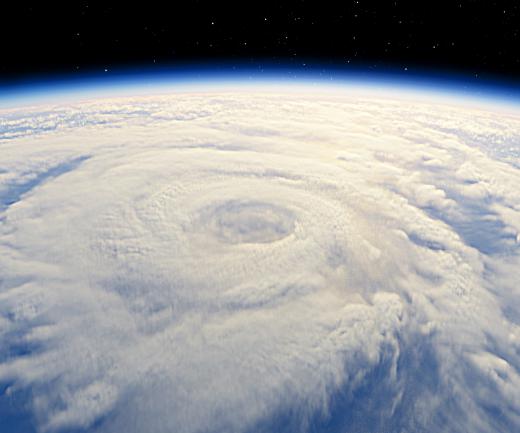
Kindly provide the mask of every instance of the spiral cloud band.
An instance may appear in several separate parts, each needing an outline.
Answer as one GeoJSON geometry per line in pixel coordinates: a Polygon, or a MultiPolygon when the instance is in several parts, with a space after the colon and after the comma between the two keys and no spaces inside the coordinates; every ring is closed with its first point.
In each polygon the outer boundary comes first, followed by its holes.
{"type": "Polygon", "coordinates": [[[17,413],[23,412],[35,431],[166,432],[348,431],[354,432],[514,432],[520,426],[520,112],[404,98],[354,94],[322,95],[302,89],[301,93],[215,92],[91,100],[87,102],[0,111],[0,421],[17,426],[17,413]]]}

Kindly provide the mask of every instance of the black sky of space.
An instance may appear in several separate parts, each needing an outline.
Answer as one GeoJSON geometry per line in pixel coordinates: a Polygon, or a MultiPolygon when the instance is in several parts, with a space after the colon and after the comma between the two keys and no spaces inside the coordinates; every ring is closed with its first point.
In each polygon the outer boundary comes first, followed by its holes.
{"type": "Polygon", "coordinates": [[[218,62],[222,60],[259,66],[263,63],[301,66],[309,62],[358,67],[383,71],[389,67],[407,71],[416,69],[455,71],[475,77],[493,76],[520,80],[520,2],[456,0],[444,3],[429,1],[347,1],[341,2],[311,1],[246,2],[237,3],[192,1],[98,2],[83,0],[59,5],[46,2],[12,2],[0,6],[2,21],[0,28],[0,80],[7,81],[46,74],[61,73],[73,75],[87,71],[108,71],[133,66],[149,67],[171,65],[181,62],[218,62]]]}

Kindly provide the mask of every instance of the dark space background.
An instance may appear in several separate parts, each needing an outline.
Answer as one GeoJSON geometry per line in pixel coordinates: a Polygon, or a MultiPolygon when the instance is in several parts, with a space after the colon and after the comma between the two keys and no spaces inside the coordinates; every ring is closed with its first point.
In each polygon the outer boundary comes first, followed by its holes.
{"type": "Polygon", "coordinates": [[[209,64],[223,62],[254,66],[282,64],[299,68],[316,65],[344,66],[384,72],[388,68],[405,72],[429,70],[459,73],[475,79],[520,80],[520,2],[463,0],[445,2],[413,0],[281,1],[274,3],[259,1],[243,1],[239,3],[189,0],[123,2],[70,0],[64,4],[41,1],[1,2],[0,11],[0,82],[10,82],[57,74],[110,73],[127,67],[150,68],[195,63],[209,64]]]}

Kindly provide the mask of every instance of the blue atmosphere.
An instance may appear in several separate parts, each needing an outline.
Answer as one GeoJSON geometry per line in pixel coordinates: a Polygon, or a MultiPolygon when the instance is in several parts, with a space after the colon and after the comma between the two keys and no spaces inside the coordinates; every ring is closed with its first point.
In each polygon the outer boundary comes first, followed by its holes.
{"type": "Polygon", "coordinates": [[[39,101],[55,101],[58,97],[97,96],[109,96],[115,94],[133,95],[136,91],[140,94],[156,91],[160,88],[168,87],[173,90],[188,86],[191,90],[207,86],[222,85],[229,87],[254,83],[269,85],[303,85],[308,84],[381,86],[388,89],[404,89],[426,91],[430,93],[457,95],[466,98],[499,102],[516,105],[520,103],[520,85],[517,81],[496,76],[484,78],[459,72],[444,70],[409,70],[401,68],[373,69],[369,68],[322,65],[311,62],[297,66],[274,65],[267,63],[255,67],[245,64],[219,63],[204,63],[180,65],[168,67],[131,67],[99,70],[74,74],[36,75],[6,82],[0,84],[0,107],[28,104],[39,101]]]}

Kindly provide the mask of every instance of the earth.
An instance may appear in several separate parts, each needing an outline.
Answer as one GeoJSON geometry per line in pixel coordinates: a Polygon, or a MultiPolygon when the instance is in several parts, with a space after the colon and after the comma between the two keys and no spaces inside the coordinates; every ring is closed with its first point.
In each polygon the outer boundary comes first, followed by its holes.
{"type": "Polygon", "coordinates": [[[373,433],[436,432],[519,432],[520,428],[520,107],[512,104],[417,88],[383,88],[374,83],[363,87],[304,83],[291,89],[250,84],[246,86],[179,91],[63,99],[3,108],[0,115],[0,430],[12,432],[369,432],[373,433]]]}

